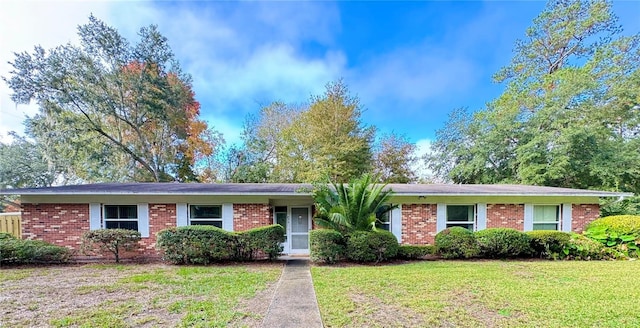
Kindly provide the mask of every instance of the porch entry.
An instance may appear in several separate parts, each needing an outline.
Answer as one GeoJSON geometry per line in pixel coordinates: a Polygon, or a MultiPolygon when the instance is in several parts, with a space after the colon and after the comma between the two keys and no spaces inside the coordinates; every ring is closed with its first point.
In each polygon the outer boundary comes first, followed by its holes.
{"type": "Polygon", "coordinates": [[[309,254],[309,232],[311,229],[311,208],[307,206],[276,206],[274,209],[274,223],[282,225],[285,229],[285,241],[283,244],[283,253],[288,254],[309,254]]]}

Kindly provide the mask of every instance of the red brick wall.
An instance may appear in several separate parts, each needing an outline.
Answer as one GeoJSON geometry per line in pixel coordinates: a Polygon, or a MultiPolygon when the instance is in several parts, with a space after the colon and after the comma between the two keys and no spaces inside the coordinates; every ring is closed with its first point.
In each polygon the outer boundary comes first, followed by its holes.
{"type": "Polygon", "coordinates": [[[487,228],[511,228],[523,231],[524,229],[524,204],[487,204],[487,228]]]}
{"type": "Polygon", "coordinates": [[[234,231],[242,231],[254,228],[273,224],[273,218],[268,204],[233,204],[233,217],[234,231]]]}
{"type": "Polygon", "coordinates": [[[402,213],[402,225],[401,229],[402,233],[402,243],[414,245],[433,244],[437,229],[436,224],[437,205],[433,204],[403,204],[401,209],[402,213]]]}
{"type": "Polygon", "coordinates": [[[149,204],[149,225],[150,231],[149,238],[144,238],[140,241],[141,247],[140,251],[149,255],[159,255],[155,248],[155,244],[157,237],[157,233],[163,229],[176,226],[176,204],[149,204]]]}
{"type": "Polygon", "coordinates": [[[572,231],[579,233],[583,232],[586,225],[599,217],[600,213],[600,208],[599,204],[572,204],[572,231]]]}
{"type": "Polygon", "coordinates": [[[74,249],[78,249],[81,244],[81,237],[84,232],[89,230],[89,204],[37,204],[26,203],[22,205],[22,230],[23,239],[30,239],[41,240],[58,245],[68,247],[74,249]]]}

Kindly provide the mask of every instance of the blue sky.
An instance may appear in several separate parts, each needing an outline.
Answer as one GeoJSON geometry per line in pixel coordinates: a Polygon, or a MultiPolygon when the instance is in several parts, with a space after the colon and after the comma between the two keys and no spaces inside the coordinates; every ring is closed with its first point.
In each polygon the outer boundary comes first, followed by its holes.
{"type": "MultiPolygon", "coordinates": [[[[136,39],[136,32],[141,26],[156,24],[169,41],[184,70],[192,75],[194,91],[202,106],[201,116],[223,134],[228,143],[238,143],[243,121],[247,114],[256,112],[261,106],[277,100],[292,103],[306,102],[312,94],[320,94],[327,82],[343,78],[353,94],[358,96],[364,109],[363,119],[366,124],[377,126],[381,133],[394,131],[425,147],[443,125],[450,110],[460,107],[479,109],[501,93],[503,86],[492,83],[491,76],[509,62],[515,40],[524,37],[525,30],[544,7],[545,2],[469,1],[460,2],[422,1],[394,2],[379,1],[333,2],[294,2],[140,1],[91,2],[67,1],[9,1],[0,3],[0,75],[6,76],[9,68],[6,62],[13,59],[11,52],[29,50],[38,43],[48,48],[67,42],[76,42],[75,27],[86,22],[90,12],[115,27],[132,42],[136,39]]],[[[0,141],[8,141],[8,130],[21,131],[20,123],[24,117],[38,111],[36,106],[15,105],[10,102],[6,85],[0,80],[0,141]]],[[[614,2],[614,10],[627,34],[640,32],[640,1],[614,2]]]]}

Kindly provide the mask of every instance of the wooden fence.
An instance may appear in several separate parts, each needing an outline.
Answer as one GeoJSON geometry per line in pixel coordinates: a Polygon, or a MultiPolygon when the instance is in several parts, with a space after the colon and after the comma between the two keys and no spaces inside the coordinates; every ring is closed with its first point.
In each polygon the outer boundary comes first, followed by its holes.
{"type": "Polygon", "coordinates": [[[14,212],[12,213],[0,213],[0,233],[9,233],[17,237],[17,238],[21,238],[22,233],[21,232],[21,214],[18,212],[14,212]]]}

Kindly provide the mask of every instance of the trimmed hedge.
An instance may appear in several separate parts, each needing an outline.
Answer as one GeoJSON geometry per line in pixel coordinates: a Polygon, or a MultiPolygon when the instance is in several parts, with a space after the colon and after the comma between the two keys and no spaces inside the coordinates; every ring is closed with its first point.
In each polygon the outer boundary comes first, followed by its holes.
{"type": "Polygon", "coordinates": [[[476,232],[475,235],[478,246],[480,251],[479,255],[484,258],[513,258],[531,255],[532,251],[530,244],[530,237],[526,234],[517,230],[509,228],[491,228],[476,232]]]}
{"type": "Polygon", "coordinates": [[[566,256],[563,252],[570,242],[571,236],[569,233],[559,231],[547,230],[538,230],[536,231],[530,231],[526,233],[530,238],[530,244],[534,257],[549,259],[561,259],[566,256]]]}
{"type": "Polygon", "coordinates": [[[234,260],[250,260],[255,258],[261,253],[272,259],[278,256],[282,250],[280,245],[284,240],[284,228],[278,224],[248,230],[238,233],[230,232],[211,226],[189,226],[164,229],[158,233],[157,248],[164,253],[164,259],[175,264],[206,264],[223,261],[234,260]]]}
{"type": "Polygon", "coordinates": [[[352,261],[359,262],[373,262],[377,263],[391,259],[396,257],[399,247],[397,239],[391,232],[383,230],[377,230],[375,231],[356,231],[350,234],[347,238],[347,258],[352,261]]]}
{"type": "Polygon", "coordinates": [[[435,240],[435,245],[438,253],[445,259],[453,259],[470,258],[478,256],[480,252],[474,233],[462,227],[452,227],[443,230],[436,235],[435,240]]]}
{"type": "Polygon", "coordinates": [[[99,229],[85,232],[82,237],[82,244],[81,248],[85,253],[100,252],[108,252],[114,255],[116,264],[120,262],[120,251],[131,251],[136,249],[141,238],[140,232],[128,229],[99,229]]]}
{"type": "Polygon", "coordinates": [[[427,255],[433,255],[436,251],[435,246],[431,245],[399,245],[398,251],[397,258],[407,260],[412,260],[419,259],[427,255]]]}
{"type": "Polygon", "coordinates": [[[315,262],[334,263],[345,257],[346,243],[344,236],[338,231],[331,229],[319,229],[310,231],[309,237],[310,241],[310,259],[315,262]]]}
{"type": "Polygon", "coordinates": [[[2,238],[0,241],[0,264],[23,264],[46,263],[63,263],[68,262],[71,256],[71,252],[68,248],[55,245],[43,241],[33,240],[24,240],[13,238],[2,238]]]}
{"type": "Polygon", "coordinates": [[[586,236],[599,242],[608,247],[612,247],[630,257],[640,257],[640,216],[624,215],[619,216],[611,216],[595,220],[588,225],[585,232],[586,236]]]}

